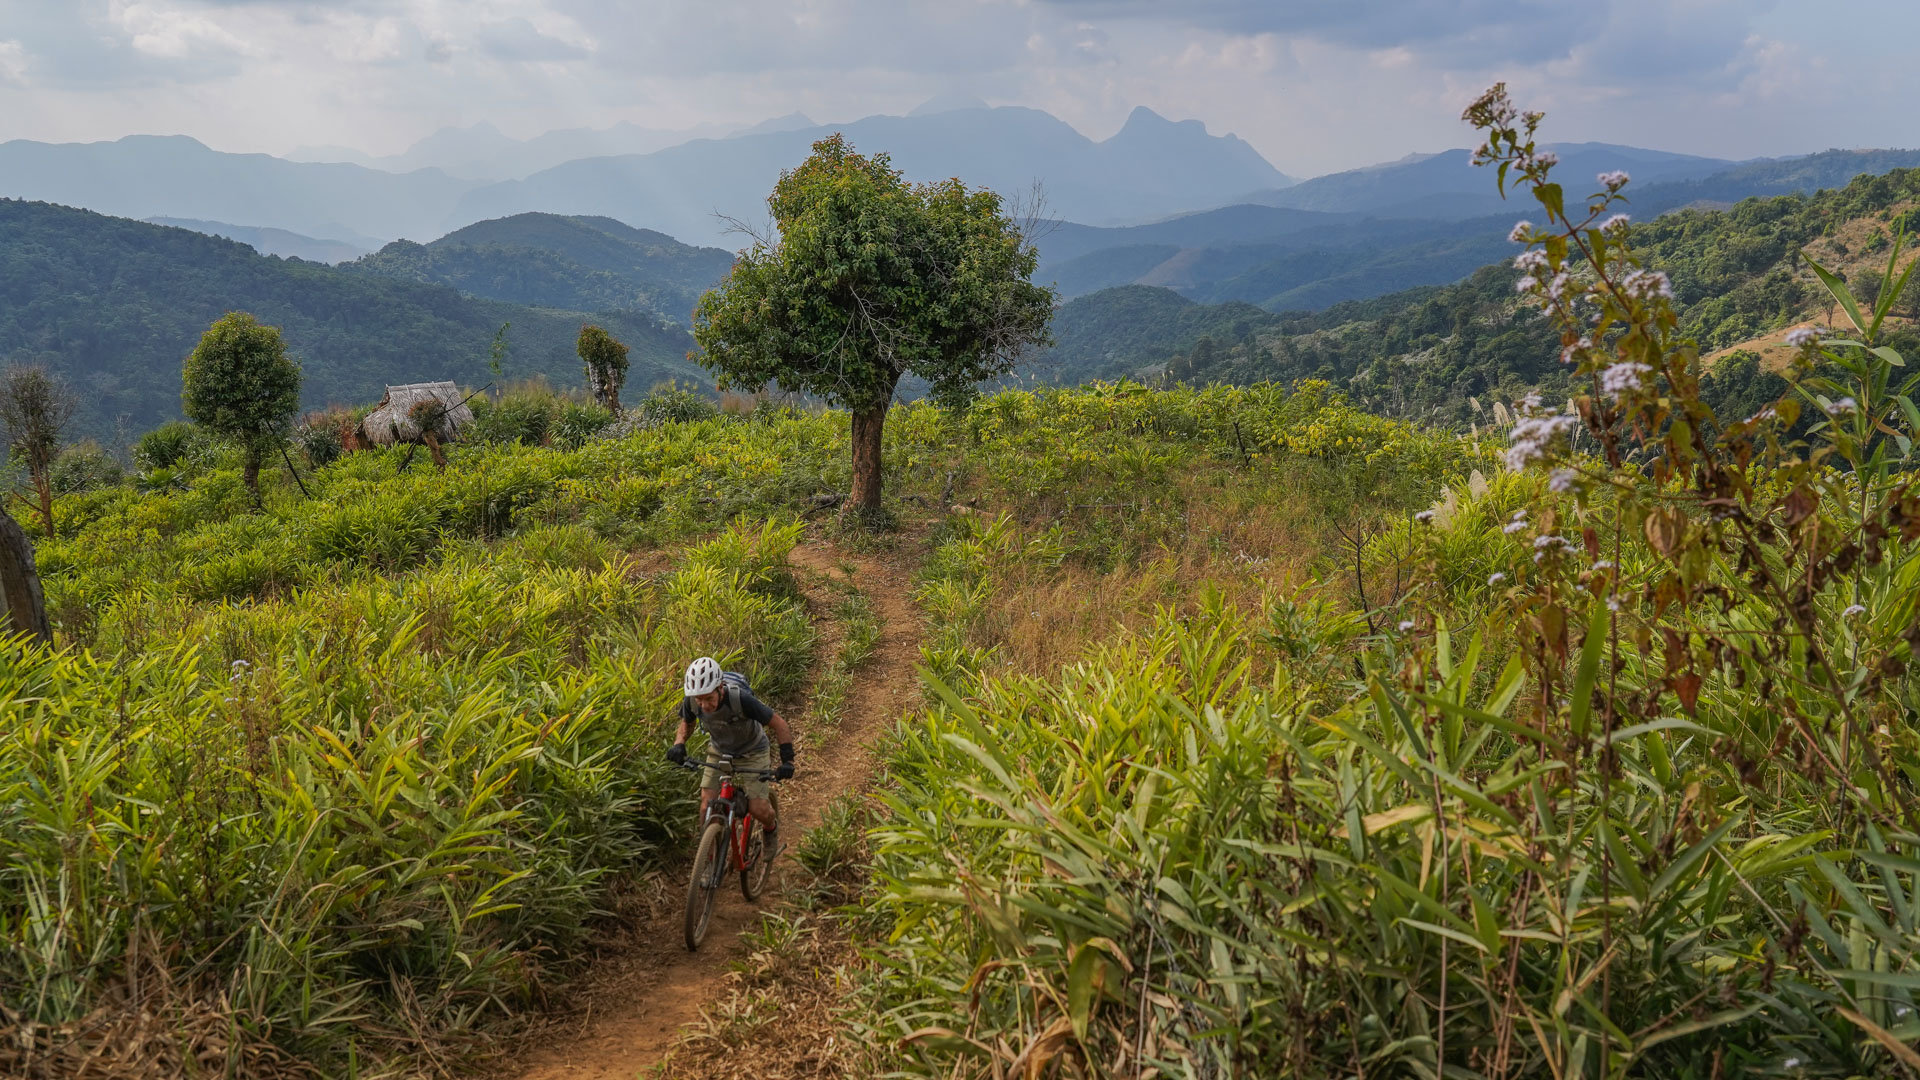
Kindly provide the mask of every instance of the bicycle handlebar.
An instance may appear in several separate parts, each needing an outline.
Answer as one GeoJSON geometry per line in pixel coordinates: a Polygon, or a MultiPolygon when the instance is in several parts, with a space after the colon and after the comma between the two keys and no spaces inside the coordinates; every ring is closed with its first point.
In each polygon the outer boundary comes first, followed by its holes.
{"type": "Polygon", "coordinates": [[[741,771],[735,768],[732,759],[717,763],[704,760],[689,759],[679,766],[690,771],[697,771],[702,768],[708,768],[717,771],[724,771],[732,775],[739,776],[753,777],[763,781],[781,782],[773,769],[759,770],[757,776],[753,773],[741,771]]]}

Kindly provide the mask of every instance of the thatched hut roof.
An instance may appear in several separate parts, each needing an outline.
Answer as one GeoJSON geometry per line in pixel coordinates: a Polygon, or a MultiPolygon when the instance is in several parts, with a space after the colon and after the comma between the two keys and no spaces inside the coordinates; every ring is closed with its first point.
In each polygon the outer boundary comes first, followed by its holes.
{"type": "Polygon", "coordinates": [[[381,402],[361,423],[368,442],[377,446],[420,441],[422,434],[419,417],[424,414],[430,418],[437,437],[443,440],[453,438],[475,418],[453,382],[443,381],[389,386],[381,402]]]}

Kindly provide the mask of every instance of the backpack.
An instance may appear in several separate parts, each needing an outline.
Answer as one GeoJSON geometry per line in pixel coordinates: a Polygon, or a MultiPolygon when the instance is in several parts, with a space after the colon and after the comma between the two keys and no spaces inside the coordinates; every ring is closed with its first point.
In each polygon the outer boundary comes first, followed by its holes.
{"type": "Polygon", "coordinates": [[[744,674],[737,672],[722,670],[722,679],[727,691],[727,701],[736,714],[740,714],[740,696],[742,692],[754,696],[749,680],[744,674]]]}

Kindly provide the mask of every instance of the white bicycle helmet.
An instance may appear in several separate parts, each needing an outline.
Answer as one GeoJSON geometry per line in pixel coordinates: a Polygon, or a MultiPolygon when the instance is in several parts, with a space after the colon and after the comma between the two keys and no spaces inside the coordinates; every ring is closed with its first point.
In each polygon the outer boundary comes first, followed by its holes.
{"type": "Polygon", "coordinates": [[[709,693],[721,687],[723,683],[722,670],[716,661],[710,657],[703,656],[693,661],[686,670],[684,681],[684,692],[686,696],[693,697],[709,693]]]}

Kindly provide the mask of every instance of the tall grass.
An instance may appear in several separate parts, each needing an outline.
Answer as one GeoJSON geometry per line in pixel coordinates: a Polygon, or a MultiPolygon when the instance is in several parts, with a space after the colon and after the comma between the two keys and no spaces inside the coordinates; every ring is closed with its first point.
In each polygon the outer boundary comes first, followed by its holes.
{"type": "MultiPolygon", "coordinates": [[[[1512,426],[1511,473],[1444,483],[1430,512],[1401,517],[1417,486],[1370,496],[1361,480],[1399,469],[1401,450],[1345,452],[1348,475],[1305,474],[1331,511],[1360,596],[1387,575],[1404,586],[1344,610],[1323,591],[1205,592],[1054,671],[1004,670],[991,617],[1037,536],[1005,521],[941,547],[920,594],[941,625],[927,659],[937,706],[899,730],[888,816],[875,830],[875,888],[865,903],[871,979],[846,1020],[872,1053],[868,1069],[912,1076],[1864,1077],[1920,1074],[1920,800],[1920,678],[1920,491],[1913,482],[1919,381],[1877,336],[1889,303],[1863,304],[1817,267],[1855,335],[1798,340],[1793,392],[1751,417],[1717,417],[1699,394],[1696,345],[1678,336],[1668,281],[1639,262],[1623,218],[1605,222],[1627,178],[1610,173],[1585,207],[1571,209],[1532,140],[1540,114],[1519,112],[1496,86],[1468,112],[1492,136],[1480,153],[1537,196],[1549,226],[1520,225],[1528,296],[1561,325],[1568,358],[1592,392],[1512,426]]],[[[1900,284],[1897,244],[1879,295],[1900,284]]]]}
{"type": "Polygon", "coordinates": [[[789,529],[722,534],[656,583],[617,554],[588,568],[555,563],[566,537],[536,531],[502,547],[450,554],[433,568],[395,579],[358,573],[336,587],[245,607],[196,605],[173,596],[129,593],[114,601],[115,655],[11,649],[0,655],[0,841],[11,854],[0,873],[0,993],[25,1033],[66,1025],[129,995],[158,1010],[214,999],[232,1019],[234,1042],[270,1041],[329,1071],[353,1057],[431,1049],[534,1002],[581,942],[611,877],[640,870],[684,835],[688,786],[656,753],[687,655],[725,655],[776,696],[798,685],[809,661],[812,630],[796,602],[757,591],[793,542],[789,529]]]}
{"type": "MultiPolygon", "coordinates": [[[[761,407],[747,416],[666,417],[570,448],[504,439],[451,446],[449,469],[402,468],[405,449],[345,453],[292,477],[269,474],[256,510],[230,453],[187,429],[162,433],[138,482],[64,495],[56,502],[61,537],[38,551],[61,648],[0,654],[0,982],[9,1039],[0,1070],[57,1075],[144,1010],[194,1059],[239,1076],[270,1063],[341,1075],[377,1061],[438,1060],[539,1000],[570,965],[613,883],[680,841],[689,786],[657,762],[661,729],[686,657],[711,652],[776,699],[801,687],[816,643],[786,558],[813,494],[846,488],[846,417],[761,407]]],[[[1368,454],[1419,464],[1437,482],[1474,460],[1457,441],[1367,419],[1317,390],[1146,391],[1125,386],[993,396],[967,415],[906,406],[889,425],[888,458],[904,508],[973,502],[990,512],[946,536],[945,561],[980,540],[979,580],[999,581],[1020,560],[1094,578],[1195,533],[1193,558],[1228,558],[1259,542],[1243,521],[1270,479],[1368,454]],[[1036,475],[1086,488],[1069,499],[1033,487],[1036,475]],[[1354,431],[1388,440],[1364,448],[1354,431]]],[[[874,643],[873,612],[852,593],[842,602],[843,653],[827,666],[827,706],[874,643]]],[[[814,854],[842,888],[859,825],[846,818],[814,854]]],[[[991,625],[980,641],[1012,639],[991,625]]]]}

